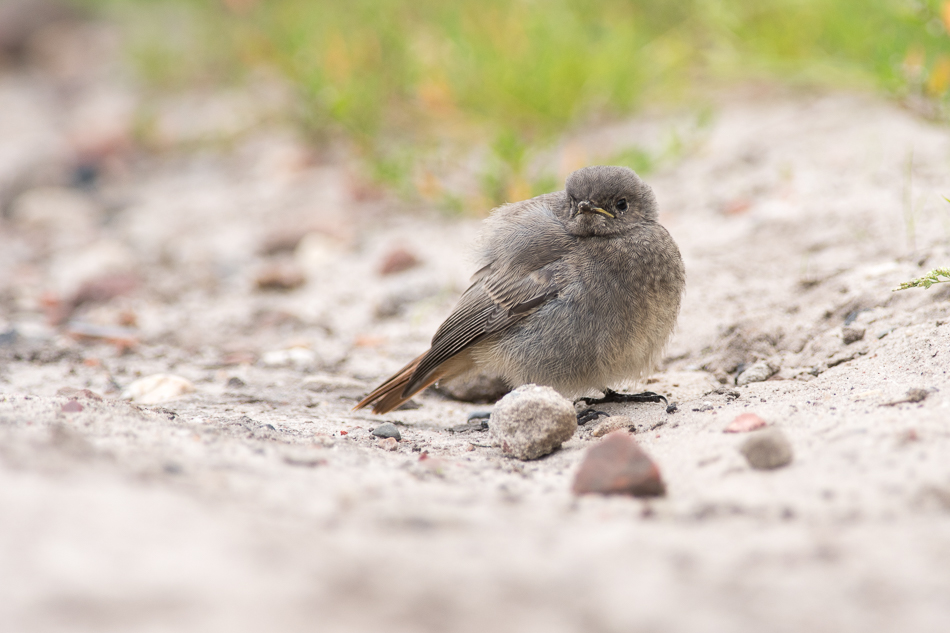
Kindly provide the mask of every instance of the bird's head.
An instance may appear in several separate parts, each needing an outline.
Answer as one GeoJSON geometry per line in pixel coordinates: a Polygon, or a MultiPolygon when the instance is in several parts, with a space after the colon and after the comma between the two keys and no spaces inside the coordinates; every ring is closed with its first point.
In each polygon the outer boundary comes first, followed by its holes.
{"type": "Polygon", "coordinates": [[[606,236],[624,232],[637,223],[656,220],[657,214],[655,197],[651,189],[630,168],[615,166],[592,166],[575,171],[566,180],[566,191],[570,207],[567,223],[569,232],[579,235],[599,235],[606,236]]]}

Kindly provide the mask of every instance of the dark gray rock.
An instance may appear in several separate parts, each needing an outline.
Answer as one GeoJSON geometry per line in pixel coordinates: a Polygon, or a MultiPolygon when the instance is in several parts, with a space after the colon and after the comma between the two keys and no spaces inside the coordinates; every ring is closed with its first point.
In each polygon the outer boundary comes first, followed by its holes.
{"type": "Polygon", "coordinates": [[[373,429],[372,434],[373,435],[380,438],[393,438],[398,441],[401,440],[401,434],[395,425],[391,423],[385,423],[373,429]]]}

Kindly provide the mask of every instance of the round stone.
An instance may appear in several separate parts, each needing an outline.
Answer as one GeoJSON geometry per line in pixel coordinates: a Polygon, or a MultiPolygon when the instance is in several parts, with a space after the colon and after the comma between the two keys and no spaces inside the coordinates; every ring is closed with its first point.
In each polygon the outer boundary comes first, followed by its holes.
{"type": "Polygon", "coordinates": [[[536,459],[557,450],[564,442],[572,437],[577,428],[576,413],[572,402],[563,397],[551,388],[530,384],[519,387],[502,398],[495,406],[490,419],[489,430],[495,445],[499,446],[504,454],[524,460],[536,459]]]}

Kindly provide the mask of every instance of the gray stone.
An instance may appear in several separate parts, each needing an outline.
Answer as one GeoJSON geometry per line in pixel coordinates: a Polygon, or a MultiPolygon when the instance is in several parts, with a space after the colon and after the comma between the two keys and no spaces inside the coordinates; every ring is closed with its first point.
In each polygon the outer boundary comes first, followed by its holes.
{"type": "Polygon", "coordinates": [[[398,441],[401,440],[401,434],[395,425],[391,423],[385,423],[373,429],[372,434],[373,435],[380,438],[392,438],[398,441]]]}
{"type": "Polygon", "coordinates": [[[784,433],[779,428],[769,427],[752,433],[739,449],[748,462],[753,468],[761,470],[775,469],[788,465],[793,460],[793,453],[791,445],[784,433]]]}
{"type": "Polygon", "coordinates": [[[842,340],[845,345],[849,345],[855,342],[862,340],[864,337],[866,332],[865,328],[849,326],[847,326],[842,329],[842,340]]]}
{"type": "Polygon", "coordinates": [[[577,428],[576,413],[572,402],[564,398],[551,388],[528,384],[520,387],[508,394],[496,404],[490,420],[489,431],[495,445],[499,446],[504,454],[524,460],[536,459],[557,450],[563,442],[571,438],[577,428]]]}
{"type": "Polygon", "coordinates": [[[736,379],[736,384],[739,386],[755,382],[761,382],[766,380],[776,373],[778,368],[765,361],[760,361],[755,363],[743,371],[736,379]]]}
{"type": "Polygon", "coordinates": [[[482,373],[463,376],[436,386],[434,390],[447,397],[464,402],[481,403],[494,403],[510,391],[510,387],[502,378],[482,373]]]}

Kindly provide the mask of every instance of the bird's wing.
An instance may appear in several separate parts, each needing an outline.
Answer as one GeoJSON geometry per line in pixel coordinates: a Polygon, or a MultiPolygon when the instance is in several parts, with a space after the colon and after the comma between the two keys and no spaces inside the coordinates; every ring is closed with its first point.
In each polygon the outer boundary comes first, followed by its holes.
{"type": "Polygon", "coordinates": [[[552,248],[545,256],[535,259],[532,271],[513,271],[511,266],[496,261],[478,271],[474,277],[474,282],[462,296],[453,312],[440,327],[433,338],[431,348],[422,358],[404,392],[409,393],[420,384],[445,361],[488,336],[507,329],[558,295],[564,281],[559,273],[561,257],[565,254],[561,248],[552,248]]]}

